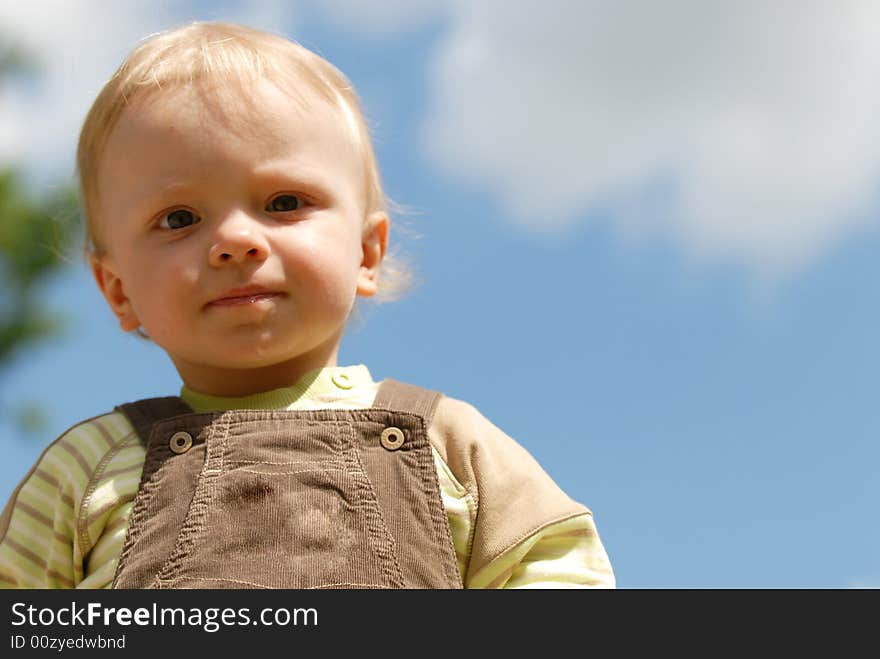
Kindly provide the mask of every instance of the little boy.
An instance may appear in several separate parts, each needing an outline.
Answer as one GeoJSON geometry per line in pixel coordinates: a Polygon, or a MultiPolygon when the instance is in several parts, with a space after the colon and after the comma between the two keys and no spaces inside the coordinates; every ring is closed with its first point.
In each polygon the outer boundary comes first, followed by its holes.
{"type": "Polygon", "coordinates": [[[78,167],[88,230],[89,259],[98,285],[123,330],[142,332],[168,353],[183,381],[180,396],[139,401],[76,425],[48,447],[13,495],[0,521],[0,584],[19,587],[138,588],[385,588],[614,587],[613,573],[588,509],[568,498],[528,454],[469,405],[395,380],[375,384],[365,366],[339,367],[336,354],[356,296],[370,297],[393,285],[384,271],[389,225],[378,170],[357,98],[347,80],[328,62],[287,39],[235,25],[199,23],[155,36],[133,51],[98,96],[85,121],[79,142],[78,167]]]}

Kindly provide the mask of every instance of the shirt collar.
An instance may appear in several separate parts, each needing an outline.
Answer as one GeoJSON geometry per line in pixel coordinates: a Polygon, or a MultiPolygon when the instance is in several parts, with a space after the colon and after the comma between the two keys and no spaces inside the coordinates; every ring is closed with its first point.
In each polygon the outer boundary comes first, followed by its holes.
{"type": "Polygon", "coordinates": [[[362,396],[367,388],[372,389],[376,386],[367,367],[363,365],[339,366],[315,369],[305,374],[293,385],[242,397],[219,397],[193,391],[183,386],[180,393],[181,398],[196,412],[242,409],[314,409],[322,407],[331,407],[350,398],[362,396]]]}

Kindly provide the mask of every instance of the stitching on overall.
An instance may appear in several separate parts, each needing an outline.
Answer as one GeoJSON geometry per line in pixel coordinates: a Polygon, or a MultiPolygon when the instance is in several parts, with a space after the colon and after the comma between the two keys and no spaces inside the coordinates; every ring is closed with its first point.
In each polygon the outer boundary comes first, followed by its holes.
{"type": "Polygon", "coordinates": [[[385,586],[378,584],[368,584],[348,582],[340,582],[336,583],[331,583],[307,587],[303,590],[320,589],[327,589],[341,587],[359,588],[380,589],[385,589],[385,586]]]}
{"type": "Polygon", "coordinates": [[[129,520],[128,530],[114,576],[112,587],[117,589],[119,579],[138,540],[144,527],[143,523],[150,505],[161,484],[161,478],[155,477],[161,469],[161,463],[165,461],[158,452],[150,450],[153,444],[153,433],[145,440],[146,452],[142,474],[134,505],[129,520]],[[144,478],[149,474],[149,480],[144,483],[144,478]]]}
{"type": "MultiPolygon", "coordinates": [[[[226,583],[233,583],[247,586],[252,588],[267,589],[267,590],[272,589],[268,586],[248,581],[225,578],[198,577],[197,581],[202,581],[226,583]]],[[[172,588],[178,584],[186,581],[187,579],[183,577],[178,577],[171,580],[163,581],[163,588],[172,588]]]]}
{"type": "Polygon", "coordinates": [[[233,461],[229,461],[225,464],[232,465],[246,465],[244,464],[257,465],[261,464],[270,465],[284,465],[313,464],[313,462],[305,461],[278,461],[237,460],[233,461]]]}
{"type": "Polygon", "coordinates": [[[237,470],[240,472],[250,473],[269,476],[278,475],[292,475],[306,473],[333,471],[340,471],[348,473],[348,471],[344,467],[330,466],[325,467],[317,467],[309,469],[305,469],[292,471],[261,471],[253,469],[244,469],[244,468],[237,470]]]}
{"type": "MultiPolygon", "coordinates": [[[[348,582],[338,582],[305,587],[302,590],[323,589],[327,589],[341,587],[358,588],[381,589],[385,588],[380,584],[371,584],[348,582]]],[[[197,580],[202,581],[222,583],[232,583],[260,589],[270,590],[273,588],[253,582],[226,578],[214,578],[202,577],[197,580]]],[[[178,584],[184,582],[185,578],[179,578],[162,583],[164,588],[173,588],[178,584]]]]}
{"type": "Polygon", "coordinates": [[[343,452],[348,459],[350,472],[358,492],[358,506],[362,511],[373,548],[381,560],[382,569],[391,586],[401,588],[405,587],[400,565],[397,558],[396,543],[388,528],[378,501],[377,495],[361,460],[357,448],[351,440],[356,434],[351,423],[343,424],[348,428],[349,434],[345,439],[348,448],[343,452]]]}
{"type": "Polygon", "coordinates": [[[164,587],[167,583],[175,580],[174,573],[178,570],[195,543],[196,538],[204,531],[208,510],[215,497],[217,480],[222,473],[223,459],[225,454],[230,424],[228,418],[224,418],[222,424],[217,422],[209,424],[209,430],[205,438],[206,456],[202,471],[199,475],[192,501],[179,531],[175,545],[167,560],[156,576],[154,583],[158,588],[164,587]],[[219,468],[214,465],[219,462],[219,468]]]}

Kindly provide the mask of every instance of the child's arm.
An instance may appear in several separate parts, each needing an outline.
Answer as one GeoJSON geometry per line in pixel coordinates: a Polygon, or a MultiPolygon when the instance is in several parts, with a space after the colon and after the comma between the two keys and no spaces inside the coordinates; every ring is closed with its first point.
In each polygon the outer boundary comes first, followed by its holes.
{"type": "Polygon", "coordinates": [[[465,587],[472,588],[567,587],[615,587],[613,571],[589,510],[568,497],[525,450],[468,404],[449,398],[443,398],[428,432],[436,453],[443,497],[465,587]]]}
{"type": "Polygon", "coordinates": [[[115,494],[108,497],[96,491],[99,479],[118,453],[125,428],[113,414],[88,420],[70,429],[48,447],[12,495],[0,519],[0,587],[39,588],[63,588],[86,587],[92,580],[84,583],[89,561],[94,562],[96,542],[104,533],[107,518],[116,513],[120,502],[115,494]],[[112,506],[105,505],[104,498],[113,499],[112,506]]]}
{"type": "Polygon", "coordinates": [[[536,533],[488,564],[470,579],[469,588],[615,588],[615,578],[606,552],[599,537],[591,514],[587,513],[550,525],[536,533]]]}
{"type": "Polygon", "coordinates": [[[76,512],[81,496],[76,480],[67,472],[68,464],[60,453],[64,449],[60,439],[45,450],[37,462],[13,493],[0,519],[0,588],[73,588],[77,577],[73,560],[76,512]]]}

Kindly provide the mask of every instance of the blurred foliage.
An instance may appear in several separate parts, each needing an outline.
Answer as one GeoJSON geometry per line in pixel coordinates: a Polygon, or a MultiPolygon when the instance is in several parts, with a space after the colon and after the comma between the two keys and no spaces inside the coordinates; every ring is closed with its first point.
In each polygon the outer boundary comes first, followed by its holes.
{"type": "Polygon", "coordinates": [[[53,191],[49,199],[38,203],[27,198],[14,171],[8,168],[0,171],[0,301],[0,374],[17,350],[53,335],[60,327],[60,318],[46,308],[41,289],[46,280],[70,260],[66,255],[77,236],[79,224],[76,193],[73,189],[64,188],[53,191]]]}
{"type": "Polygon", "coordinates": [[[5,43],[0,43],[0,75],[4,78],[8,78],[12,76],[32,76],[39,73],[40,69],[35,56],[24,52],[21,47],[7,42],[5,43]]]}
{"type": "MultiPolygon", "coordinates": [[[[70,262],[70,253],[80,231],[80,218],[76,192],[71,186],[52,189],[41,199],[36,199],[26,189],[19,174],[13,166],[0,167],[0,385],[13,359],[24,349],[55,336],[63,325],[62,317],[47,307],[44,289],[50,278],[70,262]]],[[[14,406],[0,403],[0,419],[11,423],[24,432],[35,432],[41,429],[43,416],[38,405],[31,403],[19,403],[14,406]]],[[[0,84],[15,76],[31,76],[38,71],[30,58],[14,47],[0,46],[0,84]]]]}
{"type": "Polygon", "coordinates": [[[48,425],[48,421],[43,408],[39,404],[26,402],[18,404],[14,407],[12,421],[24,434],[35,436],[41,435],[46,429],[48,425]]]}

